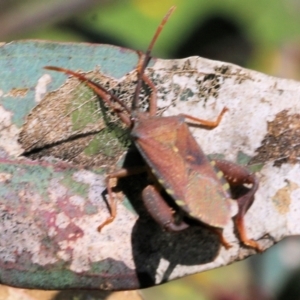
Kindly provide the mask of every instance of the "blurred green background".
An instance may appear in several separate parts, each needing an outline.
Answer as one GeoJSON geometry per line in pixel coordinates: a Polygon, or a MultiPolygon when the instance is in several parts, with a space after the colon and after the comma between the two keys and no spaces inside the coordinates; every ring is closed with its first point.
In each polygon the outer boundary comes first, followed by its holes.
{"type": "MultiPolygon", "coordinates": [[[[170,6],[177,5],[177,10],[169,21],[155,47],[152,55],[163,58],[177,58],[195,55],[234,63],[272,75],[287,78],[300,79],[300,0],[294,0],[169,0],[129,0],[125,1],[109,0],[45,0],[0,0],[0,41],[6,42],[19,39],[37,39],[74,42],[107,43],[145,51],[158,24],[170,6]]],[[[161,286],[144,290],[136,297],[142,297],[147,300],[157,299],[170,300],[184,299],[217,300],[241,300],[300,299],[300,239],[295,237],[282,242],[263,254],[230,266],[181,279],[161,286]]],[[[31,294],[32,299],[102,299],[96,292],[79,293],[63,293],[35,296],[31,294]]],[[[124,293],[114,297],[110,294],[107,299],[129,299],[124,293]]]]}
{"type": "Polygon", "coordinates": [[[165,28],[154,49],[154,55],[163,58],[185,57],[193,55],[197,55],[235,63],[270,74],[288,78],[300,78],[300,40],[299,36],[300,20],[300,0],[188,0],[88,0],[50,0],[46,1],[36,0],[0,0],[0,41],[8,41],[18,39],[43,39],[59,41],[72,41],[77,42],[84,41],[96,43],[109,43],[141,50],[146,48],[155,29],[162,17],[171,5],[176,5],[177,9],[165,28]]]}

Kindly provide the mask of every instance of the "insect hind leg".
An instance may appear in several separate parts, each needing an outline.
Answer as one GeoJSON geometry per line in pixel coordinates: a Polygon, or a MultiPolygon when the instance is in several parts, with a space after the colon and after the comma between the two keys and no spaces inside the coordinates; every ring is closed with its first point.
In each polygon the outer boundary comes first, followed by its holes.
{"type": "Polygon", "coordinates": [[[238,214],[234,217],[239,236],[244,245],[248,246],[255,249],[259,252],[263,252],[261,246],[255,241],[247,237],[245,225],[244,221],[244,217],[246,213],[251,206],[254,200],[254,196],[257,190],[259,185],[258,180],[254,174],[250,172],[245,168],[241,166],[228,161],[220,160],[215,160],[216,165],[220,171],[224,172],[224,178],[226,179],[230,186],[241,186],[245,184],[250,184],[252,185],[248,192],[236,199],[238,206],[238,214]]]}
{"type": "Polygon", "coordinates": [[[142,193],[142,198],[145,206],[147,210],[154,220],[166,230],[171,232],[175,232],[183,230],[189,227],[189,225],[182,221],[177,224],[174,219],[174,216],[171,209],[160,194],[157,188],[153,185],[149,185],[145,187],[142,193]]]}

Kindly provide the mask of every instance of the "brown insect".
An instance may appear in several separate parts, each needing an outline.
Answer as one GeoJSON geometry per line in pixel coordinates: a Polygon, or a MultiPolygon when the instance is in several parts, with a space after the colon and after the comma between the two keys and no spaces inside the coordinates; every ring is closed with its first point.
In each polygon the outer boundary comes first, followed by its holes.
{"type": "Polygon", "coordinates": [[[164,189],[174,201],[176,205],[187,217],[198,221],[213,229],[219,236],[222,243],[226,248],[230,247],[229,243],[224,239],[222,231],[231,219],[230,205],[231,199],[230,188],[247,184],[253,185],[245,194],[237,198],[238,210],[235,220],[240,239],[243,244],[261,251],[259,244],[254,240],[247,238],[244,222],[244,216],[254,200],[254,195],[258,188],[258,179],[243,167],[223,160],[210,160],[204,153],[189,130],[187,122],[206,127],[210,129],[218,126],[227,108],[223,108],[215,121],[204,120],[185,114],[168,117],[156,116],[157,110],[156,88],[151,80],[145,75],[144,71],[150,59],[150,53],[157,38],[167,20],[176,7],[172,7],[162,21],[153,38],[145,55],[140,60],[137,68],[138,80],[131,109],[117,97],[98,84],[78,73],[67,69],[49,66],[45,69],[62,72],[76,77],[87,84],[118,116],[123,123],[131,130],[130,135],[136,147],[146,163],[140,167],[130,168],[124,168],[107,175],[107,186],[111,215],[104,223],[99,226],[99,230],[114,220],[116,213],[116,204],[113,197],[111,179],[124,177],[140,173],[147,172],[151,180],[142,192],[142,198],[145,206],[149,213],[166,231],[181,231],[190,226],[183,219],[179,222],[175,220],[172,210],[160,192],[164,189]],[[143,81],[152,91],[149,102],[149,108],[147,112],[139,111],[139,94],[143,81]]]}

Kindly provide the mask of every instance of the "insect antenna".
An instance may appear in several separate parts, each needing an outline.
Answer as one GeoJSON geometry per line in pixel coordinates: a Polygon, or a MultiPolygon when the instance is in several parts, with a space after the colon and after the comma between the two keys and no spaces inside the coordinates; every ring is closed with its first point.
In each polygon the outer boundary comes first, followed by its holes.
{"type": "Polygon", "coordinates": [[[132,111],[134,111],[138,109],[139,101],[139,96],[142,83],[143,79],[143,75],[146,68],[151,58],[150,54],[155,43],[164,26],[168,20],[169,18],[176,8],[176,6],[172,6],[164,17],[157,29],[151,41],[145,54],[144,60],[143,60],[141,64],[140,62],[137,68],[138,75],[138,79],[134,95],[134,98],[132,104],[132,111]]]}
{"type": "Polygon", "coordinates": [[[155,43],[159,35],[170,16],[172,14],[176,7],[172,6],[167,13],[161,22],[157,29],[147,50],[143,61],[137,65],[138,78],[137,85],[135,91],[131,111],[128,106],[116,96],[100,84],[95,82],[81,74],[68,69],[52,66],[45,66],[44,69],[56,71],[65,73],[73,76],[77,78],[81,81],[86,83],[96,94],[100,96],[105,103],[116,113],[117,113],[122,122],[129,127],[132,127],[133,123],[133,120],[131,116],[133,111],[138,107],[138,102],[140,90],[142,83],[144,75],[144,71],[148,64],[151,58],[150,54],[155,43]],[[117,108],[111,100],[112,99],[121,106],[117,108]],[[126,111],[126,113],[123,112],[126,111]]]}
{"type": "Polygon", "coordinates": [[[96,94],[102,98],[102,99],[113,111],[117,113],[120,118],[126,125],[130,127],[133,124],[127,115],[128,114],[131,115],[131,111],[127,105],[123,102],[116,96],[100,84],[95,82],[81,74],[68,69],[52,66],[45,66],[44,69],[56,71],[71,75],[77,78],[91,88],[96,94]],[[120,105],[122,109],[118,108],[116,108],[114,104],[111,100],[112,99],[120,105]],[[125,114],[124,115],[124,110],[125,110],[127,114],[125,114]]]}

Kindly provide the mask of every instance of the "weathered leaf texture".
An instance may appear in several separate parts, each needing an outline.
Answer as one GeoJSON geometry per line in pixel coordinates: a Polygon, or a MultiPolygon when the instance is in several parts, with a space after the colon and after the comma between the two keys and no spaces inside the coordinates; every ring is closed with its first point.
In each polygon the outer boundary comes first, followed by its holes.
{"type": "MultiPolygon", "coordinates": [[[[129,144],[125,131],[112,114],[107,115],[106,110],[86,87],[65,75],[43,70],[43,66],[52,65],[83,71],[93,78],[102,82],[129,102],[135,83],[135,68],[138,58],[135,52],[111,46],[82,44],[60,44],[32,41],[26,41],[0,45],[0,186],[1,204],[0,283],[22,287],[47,289],[86,288],[119,290],[147,287],[187,275],[228,264],[254,254],[254,250],[241,246],[231,223],[225,229],[225,238],[234,246],[227,251],[221,246],[217,236],[204,228],[196,226],[177,234],[165,233],[145,212],[138,195],[144,177],[138,176],[121,182],[115,191],[118,213],[116,219],[99,233],[96,227],[110,215],[102,196],[105,192],[104,174],[108,169],[120,167],[119,159],[127,151],[129,144]],[[34,160],[20,156],[25,151],[46,147],[47,151],[40,157],[37,153],[34,160]]],[[[214,119],[225,105],[229,110],[215,130],[192,128],[193,135],[206,154],[219,156],[238,163],[247,162],[256,173],[261,182],[254,203],[246,215],[247,235],[257,240],[266,249],[284,237],[300,234],[300,169],[299,165],[300,147],[300,82],[275,78],[226,63],[193,57],[181,60],[153,60],[147,72],[156,85],[160,113],[171,116],[182,112],[205,119],[214,119]]],[[[141,96],[146,98],[149,91],[145,88],[141,96]]]]}

